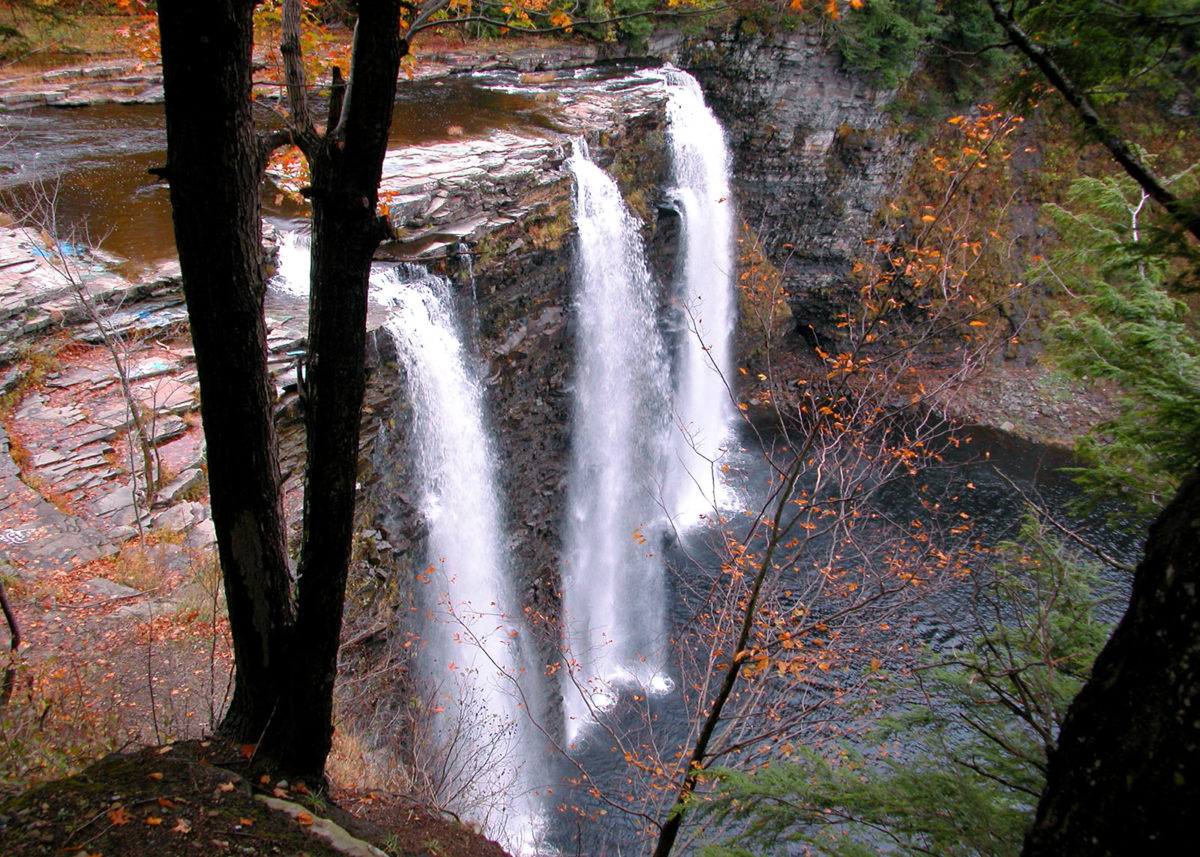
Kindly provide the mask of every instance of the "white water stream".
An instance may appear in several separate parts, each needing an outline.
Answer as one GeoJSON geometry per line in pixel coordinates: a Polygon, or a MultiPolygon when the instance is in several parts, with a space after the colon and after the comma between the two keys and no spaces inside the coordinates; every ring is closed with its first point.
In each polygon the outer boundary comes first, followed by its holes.
{"type": "Polygon", "coordinates": [[[485,428],[482,389],[460,337],[448,282],[416,268],[400,272],[394,267],[372,277],[373,297],[388,310],[387,326],[407,371],[422,488],[421,508],[428,525],[428,567],[423,574],[425,615],[422,659],[431,687],[429,705],[436,712],[425,767],[443,771],[442,795],[460,816],[478,823],[516,854],[533,854],[542,824],[535,796],[531,752],[539,744],[527,713],[528,702],[540,707],[545,694],[510,579],[502,549],[503,529],[491,440],[485,428]]]}
{"type": "MultiPolygon", "coordinates": [[[[371,280],[372,299],[388,311],[385,324],[405,367],[413,413],[417,466],[421,480],[420,508],[428,526],[428,567],[418,576],[425,614],[419,662],[429,686],[423,706],[434,715],[414,751],[439,798],[464,819],[477,823],[515,855],[537,854],[545,821],[534,790],[541,772],[532,760],[541,742],[527,709],[532,705],[540,717],[548,695],[532,650],[502,552],[502,517],[491,439],[485,427],[482,387],[461,338],[449,283],[415,265],[373,269],[371,280]]],[[[289,230],[280,234],[278,263],[271,287],[300,298],[309,292],[309,238],[289,230]]]]}
{"type": "Polygon", "coordinates": [[[731,346],[737,308],[732,280],[734,212],[729,181],[730,158],[722,126],[705,103],[699,83],[688,73],[668,68],[668,131],[672,169],[672,186],[668,192],[682,217],[682,258],[673,293],[677,327],[683,332],[677,356],[666,504],[675,525],[686,530],[731,501],[730,493],[722,477],[729,447],[734,441],[735,411],[728,386],[732,384],[731,346]]]}
{"type": "Polygon", "coordinates": [[[276,268],[269,282],[270,286],[286,294],[307,298],[310,290],[311,250],[311,236],[304,232],[289,229],[278,232],[277,245],[276,268]]]}
{"type": "Polygon", "coordinates": [[[663,674],[665,638],[661,489],[666,423],[669,410],[668,367],[656,320],[653,284],[644,259],[639,224],[627,208],[614,181],[595,165],[578,144],[569,164],[575,181],[574,207],[579,236],[576,307],[577,318],[574,405],[563,572],[564,603],[563,622],[568,661],[563,690],[567,738],[572,741],[596,711],[614,704],[619,686],[632,683],[651,690],[666,690],[670,684],[663,674]]]}

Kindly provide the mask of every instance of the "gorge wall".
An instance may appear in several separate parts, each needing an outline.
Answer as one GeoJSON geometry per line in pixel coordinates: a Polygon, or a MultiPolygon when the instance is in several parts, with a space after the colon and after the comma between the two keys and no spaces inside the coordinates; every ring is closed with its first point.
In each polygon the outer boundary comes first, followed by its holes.
{"type": "Polygon", "coordinates": [[[781,275],[799,331],[813,342],[828,339],[848,296],[846,276],[863,237],[870,233],[874,217],[907,172],[916,151],[914,142],[900,134],[884,109],[895,93],[877,88],[863,75],[842,67],[842,60],[819,33],[804,29],[772,35],[744,33],[737,27],[705,41],[682,42],[671,50],[680,64],[700,80],[712,109],[724,122],[734,156],[734,179],[741,216],[781,275]]]}

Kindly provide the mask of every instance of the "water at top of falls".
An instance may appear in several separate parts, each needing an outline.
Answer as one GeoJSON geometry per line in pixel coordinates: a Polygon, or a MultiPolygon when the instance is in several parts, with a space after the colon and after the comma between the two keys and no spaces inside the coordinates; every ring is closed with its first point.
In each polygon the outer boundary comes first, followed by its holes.
{"type": "Polygon", "coordinates": [[[689,528],[731,501],[730,493],[722,479],[722,464],[735,440],[736,410],[731,400],[732,344],[737,308],[733,277],[733,249],[734,211],[729,181],[730,157],[722,126],[706,104],[698,82],[685,72],[669,69],[667,110],[672,176],[671,192],[682,219],[683,252],[673,294],[681,333],[676,366],[672,434],[666,496],[667,508],[676,527],[689,528]]]}
{"type": "Polygon", "coordinates": [[[502,550],[503,528],[492,443],[485,426],[482,386],[460,336],[448,281],[414,267],[378,270],[372,277],[372,297],[389,310],[386,323],[406,369],[415,425],[416,463],[423,485],[422,509],[428,524],[428,571],[423,575],[426,617],[421,655],[430,686],[430,709],[439,709],[425,760],[449,772],[443,792],[462,817],[478,822],[517,855],[535,853],[543,820],[534,794],[536,767],[529,755],[538,744],[525,700],[541,700],[545,695],[532,660],[532,646],[521,649],[527,631],[509,581],[509,573],[502,550]]]}
{"type": "Polygon", "coordinates": [[[598,709],[612,704],[621,684],[634,683],[651,690],[667,687],[663,672],[665,637],[661,494],[662,456],[665,442],[669,368],[656,321],[653,283],[645,263],[638,223],[627,208],[615,183],[578,148],[570,159],[578,240],[576,283],[577,353],[564,565],[564,635],[570,666],[563,682],[567,737],[572,740],[598,709]]]}

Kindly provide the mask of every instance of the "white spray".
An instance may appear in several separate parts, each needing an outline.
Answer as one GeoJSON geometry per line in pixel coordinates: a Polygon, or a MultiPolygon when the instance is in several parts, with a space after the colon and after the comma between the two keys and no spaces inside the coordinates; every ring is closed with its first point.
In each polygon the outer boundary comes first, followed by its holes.
{"type": "Polygon", "coordinates": [[[578,231],[576,367],[564,570],[564,623],[568,662],[563,688],[567,737],[572,740],[597,710],[613,703],[619,685],[633,683],[650,690],[664,690],[670,685],[661,673],[665,641],[664,570],[661,549],[663,522],[660,495],[668,401],[666,353],[656,326],[652,282],[644,259],[638,223],[626,207],[615,182],[590,160],[579,144],[569,163],[575,180],[574,203],[578,231]]]}
{"type": "Polygon", "coordinates": [[[732,274],[734,213],[728,177],[730,161],[722,127],[706,104],[697,81],[687,73],[669,68],[667,112],[672,169],[671,193],[681,214],[683,229],[683,257],[674,292],[678,325],[683,331],[674,390],[674,420],[667,482],[667,507],[677,527],[687,528],[729,501],[720,469],[733,438],[736,415],[727,385],[732,383],[731,345],[737,310],[732,274]]]}

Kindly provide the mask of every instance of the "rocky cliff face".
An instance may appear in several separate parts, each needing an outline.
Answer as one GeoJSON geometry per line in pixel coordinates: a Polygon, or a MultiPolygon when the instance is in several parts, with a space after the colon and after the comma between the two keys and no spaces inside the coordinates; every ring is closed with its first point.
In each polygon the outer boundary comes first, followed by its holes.
{"type": "Polygon", "coordinates": [[[803,30],[773,35],[746,35],[736,28],[717,38],[672,46],[667,51],[700,80],[712,108],[725,125],[734,156],[734,175],[740,213],[782,275],[799,330],[812,342],[827,341],[834,336],[834,316],[842,311],[849,294],[844,283],[855,252],[871,229],[872,219],[910,167],[916,147],[897,132],[884,110],[893,93],[875,88],[861,76],[842,68],[840,58],[817,34],[803,30]]]}

